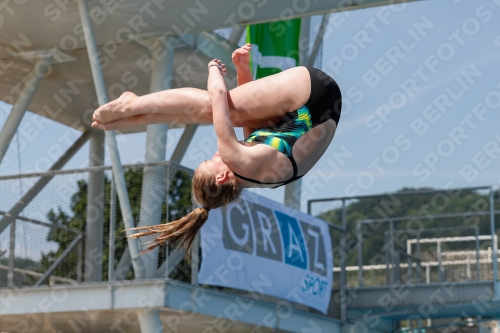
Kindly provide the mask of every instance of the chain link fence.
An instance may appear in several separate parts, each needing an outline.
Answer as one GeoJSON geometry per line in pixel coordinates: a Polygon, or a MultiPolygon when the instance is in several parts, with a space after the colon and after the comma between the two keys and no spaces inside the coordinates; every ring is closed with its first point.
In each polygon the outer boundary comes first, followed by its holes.
{"type": "MultiPolygon", "coordinates": [[[[338,225],[346,223],[346,287],[391,285],[397,283],[421,283],[483,281],[494,280],[495,273],[494,257],[498,263],[497,235],[494,219],[500,217],[500,203],[498,191],[494,192],[490,187],[480,187],[448,190],[404,190],[394,193],[379,195],[311,200],[308,203],[308,213],[338,225]],[[345,217],[343,221],[343,206],[345,217]]],[[[334,286],[339,287],[341,267],[338,252],[334,251],[334,286]]],[[[340,244],[338,240],[333,239],[333,244],[340,244]]]]}
{"type": "MultiPolygon", "coordinates": [[[[104,191],[98,199],[103,205],[102,282],[114,279],[134,279],[134,274],[129,260],[127,265],[127,242],[123,232],[124,226],[119,203],[112,194],[112,175],[111,166],[85,169],[59,171],[0,177],[0,288],[30,286],[44,284],[79,283],[85,281],[86,272],[89,268],[85,263],[85,246],[89,172],[101,172],[104,177],[104,191]],[[111,217],[115,220],[114,236],[110,239],[111,217]],[[115,275],[115,269],[119,268],[122,263],[120,276],[109,276],[110,272],[115,275]],[[116,200],[114,205],[112,199],[116,200]]],[[[124,166],[124,174],[133,216],[136,226],[140,218],[141,194],[145,191],[155,191],[159,193],[161,204],[161,224],[182,217],[192,209],[191,192],[191,179],[193,171],[171,162],[162,162],[149,165],[124,166]],[[164,175],[161,184],[156,184],[154,189],[143,185],[143,176],[145,167],[161,169],[164,175]]],[[[158,277],[166,277],[191,282],[191,262],[187,259],[184,252],[162,245],[158,257],[158,277]]]]}

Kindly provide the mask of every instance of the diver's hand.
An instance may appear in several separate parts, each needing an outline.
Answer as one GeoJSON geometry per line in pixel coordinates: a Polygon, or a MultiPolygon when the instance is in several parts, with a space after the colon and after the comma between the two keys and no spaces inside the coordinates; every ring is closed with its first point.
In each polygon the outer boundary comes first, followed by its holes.
{"type": "Polygon", "coordinates": [[[248,67],[250,60],[251,43],[248,43],[235,50],[232,54],[232,60],[237,69],[241,68],[248,67]]]}
{"type": "Polygon", "coordinates": [[[208,63],[209,74],[212,69],[212,67],[214,68],[218,68],[221,74],[224,75],[226,74],[226,68],[224,63],[223,63],[221,59],[214,59],[208,63]]]}

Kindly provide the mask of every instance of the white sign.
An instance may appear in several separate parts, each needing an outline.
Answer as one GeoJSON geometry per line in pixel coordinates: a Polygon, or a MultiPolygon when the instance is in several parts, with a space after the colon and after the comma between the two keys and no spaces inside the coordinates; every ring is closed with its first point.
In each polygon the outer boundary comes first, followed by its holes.
{"type": "Polygon", "coordinates": [[[210,211],[209,218],[201,230],[202,263],[199,275],[199,283],[242,289],[275,296],[312,307],[326,313],[330,300],[333,276],[332,246],[327,223],[321,220],[245,190],[240,198],[226,207],[210,211]]]}

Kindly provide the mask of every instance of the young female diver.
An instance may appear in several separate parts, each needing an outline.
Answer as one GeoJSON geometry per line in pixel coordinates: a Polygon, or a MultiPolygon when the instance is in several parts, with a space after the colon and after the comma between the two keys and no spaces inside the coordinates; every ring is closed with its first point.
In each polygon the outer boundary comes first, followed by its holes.
{"type": "Polygon", "coordinates": [[[327,149],[336,131],[341,109],[341,93],[334,80],[318,69],[306,67],[295,67],[265,78],[253,81],[248,63],[250,47],[248,44],[233,52],[233,60],[238,71],[238,87],[228,92],[222,77],[226,70],[220,60],[214,59],[208,65],[209,72],[207,91],[191,88],[172,89],[139,97],[132,93],[125,93],[118,99],[100,107],[94,113],[93,127],[108,130],[141,124],[164,122],[197,123],[213,123],[218,140],[218,150],[212,158],[201,163],[195,171],[192,181],[192,196],[201,206],[179,220],[162,225],[134,228],[141,231],[131,237],[155,235],[148,251],[168,240],[170,244],[178,243],[189,248],[202,225],[208,218],[209,210],[229,204],[239,196],[243,188],[256,187],[278,187],[292,182],[300,178],[311,169],[327,149]],[[238,142],[233,126],[242,127],[246,140],[238,142]]]}

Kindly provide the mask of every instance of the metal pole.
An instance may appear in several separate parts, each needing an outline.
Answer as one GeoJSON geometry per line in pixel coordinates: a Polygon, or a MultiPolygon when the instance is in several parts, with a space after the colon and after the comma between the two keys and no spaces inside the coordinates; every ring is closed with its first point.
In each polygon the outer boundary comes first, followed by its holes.
{"type": "MultiPolygon", "coordinates": [[[[310,23],[310,17],[303,17],[301,20],[300,34],[299,39],[299,65],[307,65],[309,58],[309,45],[310,23]]],[[[285,185],[284,194],[284,204],[298,210],[302,209],[301,208],[301,198],[302,178],[292,183],[285,185]]]]}
{"type": "Polygon", "coordinates": [[[76,268],[77,282],[80,283],[82,282],[83,278],[83,249],[84,251],[83,247],[85,240],[83,237],[78,244],[77,251],[77,264],[76,268]]]}
{"type": "Polygon", "coordinates": [[[170,161],[178,163],[181,163],[183,157],[198,127],[198,124],[186,124],[183,133],[177,144],[175,149],[170,159],[170,161]]]}
{"type": "Polygon", "coordinates": [[[407,261],[408,265],[407,272],[407,282],[410,284],[412,284],[412,271],[413,269],[412,264],[413,266],[412,256],[408,256],[407,261]]]}
{"type": "Polygon", "coordinates": [[[109,238],[109,243],[108,266],[108,281],[115,281],[115,270],[114,265],[115,265],[114,261],[115,257],[115,242],[116,237],[115,233],[116,227],[116,194],[115,183],[113,175],[111,175],[110,186],[110,215],[109,238]]]}
{"type": "Polygon", "coordinates": [[[39,57],[34,64],[29,75],[25,81],[24,86],[7,119],[0,134],[0,165],[13,137],[16,132],[18,127],[21,122],[24,115],[27,110],[38,87],[50,64],[49,62],[50,56],[45,57],[39,57]]]}
{"type": "Polygon", "coordinates": [[[430,266],[428,265],[426,265],[426,283],[429,284],[430,284],[430,266]]]}
{"type": "Polygon", "coordinates": [[[234,26],[232,30],[229,38],[229,42],[237,45],[243,34],[245,32],[246,26],[234,26]]]}
{"type": "MultiPolygon", "coordinates": [[[[139,226],[151,226],[161,224],[161,218],[164,190],[164,184],[163,179],[165,172],[165,166],[146,166],[143,171],[143,176],[139,226]]],[[[150,92],[153,93],[167,89],[171,87],[174,51],[168,39],[161,43],[157,39],[153,43],[152,50],[154,62],[154,67],[152,71],[150,86],[150,92]]],[[[154,163],[165,160],[166,154],[166,147],[168,124],[148,124],[147,129],[145,163],[154,163]]],[[[139,257],[141,269],[143,270],[143,278],[155,278],[157,270],[158,256],[158,247],[151,251],[143,254],[139,257]]],[[[145,250],[148,246],[148,242],[152,241],[153,236],[144,237],[140,240],[141,250],[145,250]]]]}
{"type": "MultiPolygon", "coordinates": [[[[165,187],[166,189],[165,199],[166,207],[166,223],[170,222],[169,221],[169,198],[170,178],[170,171],[172,167],[170,164],[167,166],[166,175],[166,182],[167,182],[165,187]]],[[[165,278],[168,279],[169,273],[169,258],[170,254],[169,247],[170,249],[170,244],[166,243],[165,254],[165,278]]]]}
{"type": "Polygon", "coordinates": [[[16,226],[16,222],[15,220],[11,223],[10,228],[10,232],[9,251],[8,272],[7,279],[7,283],[8,287],[13,288],[15,287],[14,283],[14,279],[15,257],[15,242],[16,226]]]}
{"type": "Polygon", "coordinates": [[[438,266],[438,282],[443,282],[442,262],[441,251],[441,242],[439,241],[437,241],[437,248],[438,266]]]}
{"type": "Polygon", "coordinates": [[[363,286],[363,271],[362,267],[363,257],[363,244],[362,227],[362,223],[358,222],[357,227],[357,231],[358,251],[358,283],[359,287],[363,286]]]}
{"type": "Polygon", "coordinates": [[[341,262],[340,281],[341,303],[341,320],[346,320],[347,316],[346,283],[346,262],[347,258],[346,251],[346,223],[347,225],[346,218],[346,205],[345,200],[342,200],[342,227],[345,231],[340,233],[341,241],[340,239],[341,253],[341,262]]]}
{"type": "Polygon", "coordinates": [[[393,222],[394,221],[390,220],[390,237],[389,241],[390,245],[389,247],[390,253],[390,259],[391,275],[390,273],[391,279],[391,285],[395,283],[396,281],[395,276],[394,259],[394,227],[393,222]]]}
{"type": "Polygon", "coordinates": [[[476,249],[476,262],[477,280],[480,281],[481,279],[481,275],[480,270],[481,272],[480,257],[480,250],[479,233],[479,229],[476,225],[475,231],[476,239],[475,243],[476,249]]]}
{"type": "MultiPolygon", "coordinates": [[[[89,56],[94,84],[96,89],[99,105],[107,104],[108,98],[104,80],[99,60],[99,55],[95,41],[91,20],[90,19],[88,5],[86,0],[78,0],[80,15],[83,27],[84,35],[89,56]]],[[[121,163],[114,131],[106,131],[106,140],[113,167],[113,174],[116,180],[117,190],[121,210],[125,226],[127,229],[135,227],[133,217],[121,163]]],[[[127,238],[128,246],[131,255],[134,272],[137,277],[142,277],[142,272],[137,264],[137,260],[139,253],[139,245],[137,239],[127,238]]],[[[134,232],[128,229],[127,236],[131,236],[134,232]]]]}
{"type": "MultiPolygon", "coordinates": [[[[85,274],[85,282],[98,282],[102,281],[103,265],[103,247],[104,231],[103,227],[104,221],[104,171],[93,171],[88,173],[87,208],[86,234],[85,259],[88,270],[85,274]]],[[[89,147],[89,167],[94,167],[103,166],[105,154],[104,149],[104,133],[101,131],[94,131],[91,137],[89,147]]]]}
{"type": "Polygon", "coordinates": [[[317,56],[322,46],[324,33],[328,24],[329,19],[330,17],[330,13],[323,15],[322,21],[319,29],[312,49],[308,60],[308,66],[314,66],[317,56]]]}
{"type": "Polygon", "coordinates": [[[471,278],[471,270],[470,259],[470,255],[467,251],[466,256],[466,275],[468,280],[472,279],[471,278]]]}
{"type": "MultiPolygon", "coordinates": [[[[430,194],[443,193],[448,194],[452,191],[463,191],[461,190],[474,191],[488,189],[491,187],[489,186],[479,186],[475,187],[467,187],[455,189],[437,190],[413,191],[398,192],[397,194],[398,196],[430,194]]],[[[390,195],[394,193],[383,193],[381,194],[371,195],[367,195],[349,196],[329,198],[317,199],[311,199],[310,202],[321,202],[346,199],[347,200],[353,199],[357,200],[361,199],[374,198],[390,195]]],[[[416,218],[421,218],[421,216],[417,216],[416,218]]],[[[402,219],[407,219],[407,216],[402,219]]]]}
{"type": "Polygon", "coordinates": [[[385,255],[386,275],[386,284],[389,285],[391,284],[391,276],[389,260],[390,252],[388,244],[388,234],[386,233],[384,233],[384,241],[385,255]]]}
{"type": "Polygon", "coordinates": [[[394,263],[393,267],[394,277],[393,283],[401,283],[401,277],[400,268],[401,256],[400,252],[396,252],[394,256],[394,263]]]}
{"type": "Polygon", "coordinates": [[[40,279],[36,282],[34,286],[39,286],[45,282],[56,269],[69,255],[82,239],[84,235],[78,235],[57,259],[47,270],[40,279]]]}
{"type": "Polygon", "coordinates": [[[310,59],[309,53],[310,47],[309,48],[310,41],[310,32],[311,20],[310,22],[311,16],[301,17],[301,23],[299,41],[299,65],[307,66],[310,59]]]}
{"type": "Polygon", "coordinates": [[[163,332],[162,325],[159,314],[159,310],[147,310],[139,312],[139,319],[140,329],[142,333],[146,333],[148,332],[155,333],[159,333],[163,332]]]}
{"type": "Polygon", "coordinates": [[[191,284],[197,286],[198,286],[199,261],[199,253],[200,241],[200,237],[199,232],[195,237],[195,239],[192,246],[191,253],[191,284]]]}
{"type": "Polygon", "coordinates": [[[168,279],[168,275],[172,273],[181,260],[185,257],[186,253],[183,247],[177,246],[171,250],[173,251],[168,250],[167,254],[168,254],[167,260],[158,268],[156,278],[160,278],[160,279],[164,278],[168,279]]]}
{"type": "MultiPolygon", "coordinates": [[[[36,196],[53,177],[54,176],[42,176],[33,186],[4,216],[0,221],[0,233],[2,233],[5,229],[14,220],[15,220],[20,213],[36,196]]],[[[49,171],[60,170],[86,142],[91,137],[91,131],[87,131],[82,134],[73,144],[52,166],[49,171]]]]}
{"type": "Polygon", "coordinates": [[[420,231],[417,231],[417,258],[419,258],[420,259],[419,261],[416,279],[416,283],[421,283],[421,253],[420,236],[420,231]]]}
{"type": "Polygon", "coordinates": [[[292,183],[285,185],[284,194],[284,204],[288,206],[297,210],[301,210],[301,179],[298,180],[292,183]]]}
{"type": "Polygon", "coordinates": [[[492,251],[493,273],[493,282],[495,298],[496,300],[500,297],[497,283],[498,279],[498,264],[497,260],[498,256],[497,250],[498,246],[497,245],[496,228],[495,224],[494,205],[494,194],[493,187],[490,187],[490,225],[492,241],[492,251]]]}
{"type": "Polygon", "coordinates": [[[120,259],[115,269],[115,273],[114,275],[115,281],[117,281],[124,280],[130,268],[131,264],[131,257],[129,249],[128,251],[128,246],[126,246],[120,259]]]}

